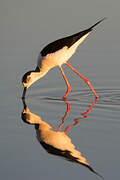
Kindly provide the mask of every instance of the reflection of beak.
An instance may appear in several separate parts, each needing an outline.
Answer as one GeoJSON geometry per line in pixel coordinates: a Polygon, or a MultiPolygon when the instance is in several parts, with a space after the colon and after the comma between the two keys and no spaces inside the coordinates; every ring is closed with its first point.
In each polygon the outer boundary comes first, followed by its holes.
{"type": "Polygon", "coordinates": [[[22,96],[22,99],[26,98],[25,97],[26,92],[27,88],[25,86],[24,88],[22,96]]]}
{"type": "Polygon", "coordinates": [[[23,108],[23,111],[27,109],[27,104],[26,106],[25,98],[22,98],[23,106],[24,110],[23,108]]]}

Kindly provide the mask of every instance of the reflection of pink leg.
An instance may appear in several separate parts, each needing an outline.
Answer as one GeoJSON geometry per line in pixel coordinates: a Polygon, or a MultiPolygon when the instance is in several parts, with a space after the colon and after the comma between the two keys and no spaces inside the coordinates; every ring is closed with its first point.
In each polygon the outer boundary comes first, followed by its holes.
{"type": "Polygon", "coordinates": [[[65,99],[69,93],[71,89],[70,85],[67,79],[61,66],[59,66],[60,69],[63,77],[67,86],[67,90],[64,96],[63,95],[63,99],[65,99]]]}
{"type": "Polygon", "coordinates": [[[96,98],[98,98],[98,97],[97,93],[96,93],[88,79],[86,78],[81,74],[67,62],[66,61],[66,65],[70,68],[78,75],[82,78],[92,91],[96,98]]]}
{"type": "Polygon", "coordinates": [[[91,109],[92,111],[92,106],[94,106],[97,100],[97,98],[95,98],[95,99],[92,103],[92,105],[89,105],[89,109],[85,112],[80,115],[83,115],[85,119],[86,118],[88,117],[86,114],[90,113],[91,109]]]}
{"type": "Polygon", "coordinates": [[[79,117],[74,119],[75,123],[71,125],[68,125],[65,130],[64,132],[66,133],[71,127],[76,126],[79,122],[80,119],[84,119],[88,117],[87,114],[89,114],[93,108],[91,107],[94,106],[96,101],[97,101],[97,98],[95,98],[95,99],[92,103],[92,105],[89,105],[89,109],[85,112],[80,114],[83,116],[81,117],[79,117]]]}
{"type": "Polygon", "coordinates": [[[68,130],[72,127],[76,126],[79,122],[80,119],[83,119],[81,118],[78,118],[74,119],[75,123],[71,125],[67,126],[64,132],[67,133],[68,130]]]}
{"type": "Polygon", "coordinates": [[[62,122],[58,128],[58,131],[61,131],[61,129],[68,114],[70,110],[70,105],[65,99],[64,101],[67,105],[67,109],[64,116],[63,115],[62,122]]]}
{"type": "Polygon", "coordinates": [[[88,117],[87,114],[90,113],[91,109],[92,111],[92,106],[90,105],[88,110],[80,115],[84,116],[83,117],[83,118],[87,118],[88,117]]]}

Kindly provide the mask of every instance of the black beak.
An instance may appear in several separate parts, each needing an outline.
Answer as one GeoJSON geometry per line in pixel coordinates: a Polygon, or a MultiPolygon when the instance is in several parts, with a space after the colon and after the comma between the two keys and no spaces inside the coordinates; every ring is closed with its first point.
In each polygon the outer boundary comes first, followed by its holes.
{"type": "Polygon", "coordinates": [[[26,92],[27,88],[25,86],[24,88],[22,96],[22,99],[26,98],[25,97],[26,92]]]}

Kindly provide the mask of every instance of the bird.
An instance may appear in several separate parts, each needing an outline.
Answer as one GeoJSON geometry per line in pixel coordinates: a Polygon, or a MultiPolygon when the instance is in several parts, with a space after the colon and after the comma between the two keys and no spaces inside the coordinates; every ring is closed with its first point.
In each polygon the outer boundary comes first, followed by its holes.
{"type": "MultiPolygon", "coordinates": [[[[103,178],[99,173],[95,171],[87,161],[88,160],[84,157],[83,156],[81,152],[75,148],[75,145],[73,144],[71,139],[66,133],[69,129],[69,128],[74,126],[78,124],[78,120],[83,118],[76,118],[74,121],[76,122],[72,125],[70,125],[64,130],[66,131],[61,131],[61,128],[58,128],[58,130],[53,130],[52,126],[46,122],[42,120],[43,119],[39,116],[31,112],[29,108],[28,108],[26,104],[25,99],[22,100],[23,104],[23,110],[21,114],[22,121],[30,125],[34,125],[35,127],[36,133],[36,137],[38,141],[45,150],[49,153],[57,156],[62,157],[69,161],[80,164],[85,167],[89,169],[92,172],[102,178],[103,178]]],[[[86,112],[86,114],[88,113],[90,112],[86,112]]]]}
{"type": "Polygon", "coordinates": [[[68,61],[72,56],[74,54],[78,47],[86,38],[92,31],[95,26],[102,22],[102,21],[107,18],[103,18],[89,28],[87,28],[87,29],[69,36],[53,41],[43,48],[39,54],[37,61],[37,65],[35,69],[35,70],[28,71],[28,72],[23,75],[22,79],[22,83],[24,88],[22,96],[22,99],[24,99],[27,90],[33,83],[47,74],[49,70],[57,66],[58,66],[61,72],[67,86],[67,90],[64,96],[63,95],[63,99],[65,99],[69,93],[71,89],[71,87],[68,81],[62,68],[62,65],[65,64],[74,72],[83,79],[88,86],[91,90],[97,99],[99,97],[93,88],[89,80],[81,74],[72,66],[68,63],[68,61]]]}

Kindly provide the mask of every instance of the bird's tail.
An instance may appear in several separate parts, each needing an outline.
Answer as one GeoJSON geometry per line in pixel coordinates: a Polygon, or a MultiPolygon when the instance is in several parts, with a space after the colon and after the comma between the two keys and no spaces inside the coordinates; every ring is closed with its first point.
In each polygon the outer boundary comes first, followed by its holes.
{"type": "Polygon", "coordinates": [[[90,27],[91,30],[100,23],[106,19],[106,17],[105,17],[90,27]]]}

